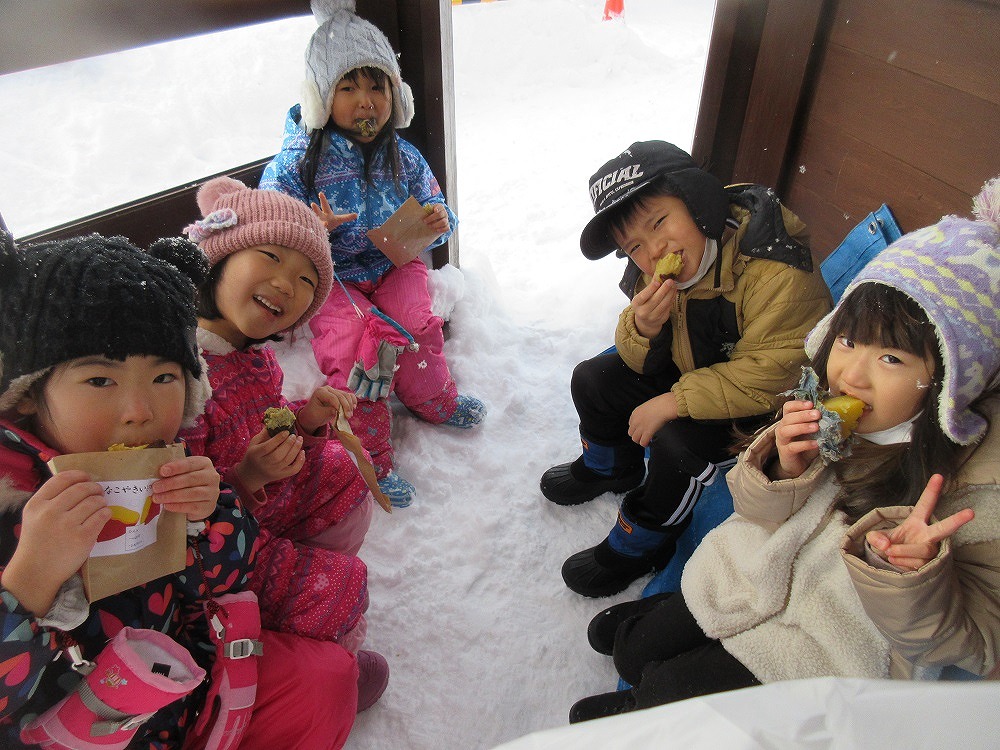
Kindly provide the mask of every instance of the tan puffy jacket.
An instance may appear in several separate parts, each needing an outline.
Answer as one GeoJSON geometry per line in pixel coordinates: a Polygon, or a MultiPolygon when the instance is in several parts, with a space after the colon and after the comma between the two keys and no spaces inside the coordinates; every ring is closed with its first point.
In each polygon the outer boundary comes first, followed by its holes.
{"type": "Polygon", "coordinates": [[[842,543],[842,556],[865,610],[893,647],[891,670],[892,677],[910,678],[916,666],[956,665],[975,674],[986,675],[997,666],[1000,645],[1000,457],[1000,394],[993,394],[976,406],[992,426],[979,445],[968,450],[955,484],[939,501],[934,514],[939,519],[971,506],[977,516],[942,544],[938,556],[917,571],[903,573],[866,564],[863,547],[866,531],[898,525],[909,513],[910,507],[893,507],[874,510],[852,525],[842,543]]]}
{"type": "Polygon", "coordinates": [[[998,452],[1000,445],[1000,394],[993,394],[976,405],[993,426],[980,445],[969,449],[952,485],[939,502],[934,515],[940,519],[966,507],[973,507],[977,516],[942,544],[938,556],[916,572],[902,572],[868,564],[863,557],[864,532],[897,524],[911,512],[910,506],[876,509],[851,526],[836,505],[833,472],[818,459],[795,479],[769,481],[763,470],[775,452],[774,426],[760,433],[727,476],[737,512],[703,539],[684,569],[681,586],[686,602],[702,630],[722,644],[763,682],[819,676],[911,678],[917,670],[952,665],[983,676],[997,668],[1000,643],[1000,498],[998,452]]]}
{"type": "Polygon", "coordinates": [[[845,513],[835,509],[837,487],[832,473],[818,460],[796,479],[770,482],[762,470],[775,450],[773,425],[757,437],[726,477],[734,498],[735,513],[703,538],[684,568],[680,585],[685,601],[698,624],[708,636],[717,640],[762,682],[825,676],[861,678],[888,678],[891,659],[889,644],[866,614],[839,557],[839,544],[849,526],[845,513]]]}
{"type": "MultiPolygon", "coordinates": [[[[778,394],[795,386],[806,360],[803,348],[805,336],[831,308],[830,294],[818,269],[808,272],[780,262],[753,257],[737,252],[752,216],[747,209],[732,204],[732,216],[739,224],[738,228],[727,227],[720,244],[718,286],[716,269],[711,269],[696,285],[679,293],[669,321],[672,334],[670,355],[682,374],[671,390],[676,397],[680,416],[701,420],[739,418],[767,413],[777,408],[778,394]],[[713,353],[695,351],[688,329],[711,323],[689,315],[690,302],[720,298],[732,305],[739,334],[725,360],[700,368],[695,363],[713,353]]],[[[637,332],[631,304],[620,315],[615,341],[618,352],[627,365],[636,372],[643,373],[652,342],[637,332]]],[[[787,233],[803,244],[809,244],[805,224],[782,205],[781,214],[787,233]]],[[[635,292],[646,285],[641,278],[635,292]]]]}

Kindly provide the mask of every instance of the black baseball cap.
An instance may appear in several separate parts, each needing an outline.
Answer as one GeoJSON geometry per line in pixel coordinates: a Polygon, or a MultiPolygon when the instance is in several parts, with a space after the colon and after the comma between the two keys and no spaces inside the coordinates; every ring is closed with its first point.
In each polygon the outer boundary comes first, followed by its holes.
{"type": "Polygon", "coordinates": [[[729,212],[729,202],[723,185],[717,178],[699,167],[688,153],[670,143],[654,140],[633,143],[630,147],[604,165],[590,178],[589,189],[595,215],[583,229],[580,240],[581,250],[587,259],[599,259],[618,249],[608,227],[608,214],[611,209],[629,199],[655,180],[662,178],[685,204],[698,227],[706,236],[717,240],[721,238],[729,212]]]}

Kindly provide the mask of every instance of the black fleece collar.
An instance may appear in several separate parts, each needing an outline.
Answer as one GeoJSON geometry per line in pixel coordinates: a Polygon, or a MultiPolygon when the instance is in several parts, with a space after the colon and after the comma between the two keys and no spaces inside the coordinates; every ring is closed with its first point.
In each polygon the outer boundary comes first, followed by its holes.
{"type": "Polygon", "coordinates": [[[811,272],[813,267],[810,249],[790,236],[784,224],[780,201],[773,189],[758,185],[746,184],[726,187],[731,203],[750,211],[750,216],[746,230],[739,243],[739,252],[750,257],[779,261],[799,270],[811,272]]]}

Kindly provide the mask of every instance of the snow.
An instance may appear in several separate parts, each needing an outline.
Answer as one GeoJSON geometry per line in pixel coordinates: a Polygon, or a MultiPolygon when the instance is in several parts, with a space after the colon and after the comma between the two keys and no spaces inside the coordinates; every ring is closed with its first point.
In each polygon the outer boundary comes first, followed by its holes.
{"type": "MultiPolygon", "coordinates": [[[[541,497],[537,481],[546,467],[575,458],[580,442],[568,385],[574,364],[608,347],[624,298],[617,288],[623,262],[612,257],[588,263],[579,252],[578,235],[591,214],[586,181],[603,163],[636,140],[658,138],[691,148],[714,4],[709,0],[627,0],[624,19],[602,22],[602,0],[505,0],[458,6],[453,9],[458,171],[450,201],[460,218],[460,265],[431,272],[435,311],[450,320],[446,352],[459,389],[484,399],[490,411],[484,424],[470,431],[426,425],[395,404],[393,435],[398,471],[418,487],[412,507],[376,514],[360,555],[368,564],[371,601],[367,647],[385,654],[392,670],[389,686],[380,703],[358,717],[347,748],[487,749],[531,732],[566,725],[569,705],[584,696],[613,689],[617,680],[611,661],[588,648],[585,626],[600,608],[640,595],[645,579],[606,601],[584,599],[566,589],[559,572],[564,558],[603,539],[614,520],[617,500],[609,494],[581,507],[557,507],[541,497]]],[[[0,78],[0,98],[21,104],[0,111],[0,159],[5,167],[0,210],[18,236],[275,152],[285,109],[296,100],[304,45],[315,24],[307,18],[137,50],[0,78]]],[[[300,396],[321,381],[304,334],[279,349],[290,397],[300,396]]]]}

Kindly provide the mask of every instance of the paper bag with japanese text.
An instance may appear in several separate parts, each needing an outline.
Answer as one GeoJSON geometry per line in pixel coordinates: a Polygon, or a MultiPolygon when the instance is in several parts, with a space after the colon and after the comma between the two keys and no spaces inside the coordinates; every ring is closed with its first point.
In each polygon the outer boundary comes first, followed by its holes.
{"type": "Polygon", "coordinates": [[[48,463],[53,474],[70,469],[83,470],[102,486],[113,516],[102,530],[88,560],[84,564],[80,571],[88,601],[92,602],[183,569],[186,561],[186,518],[184,514],[168,511],[152,501],[151,484],[158,479],[160,465],[185,456],[183,445],[176,444],[160,448],[114,450],[103,452],[68,454],[55,457],[48,463]]]}

